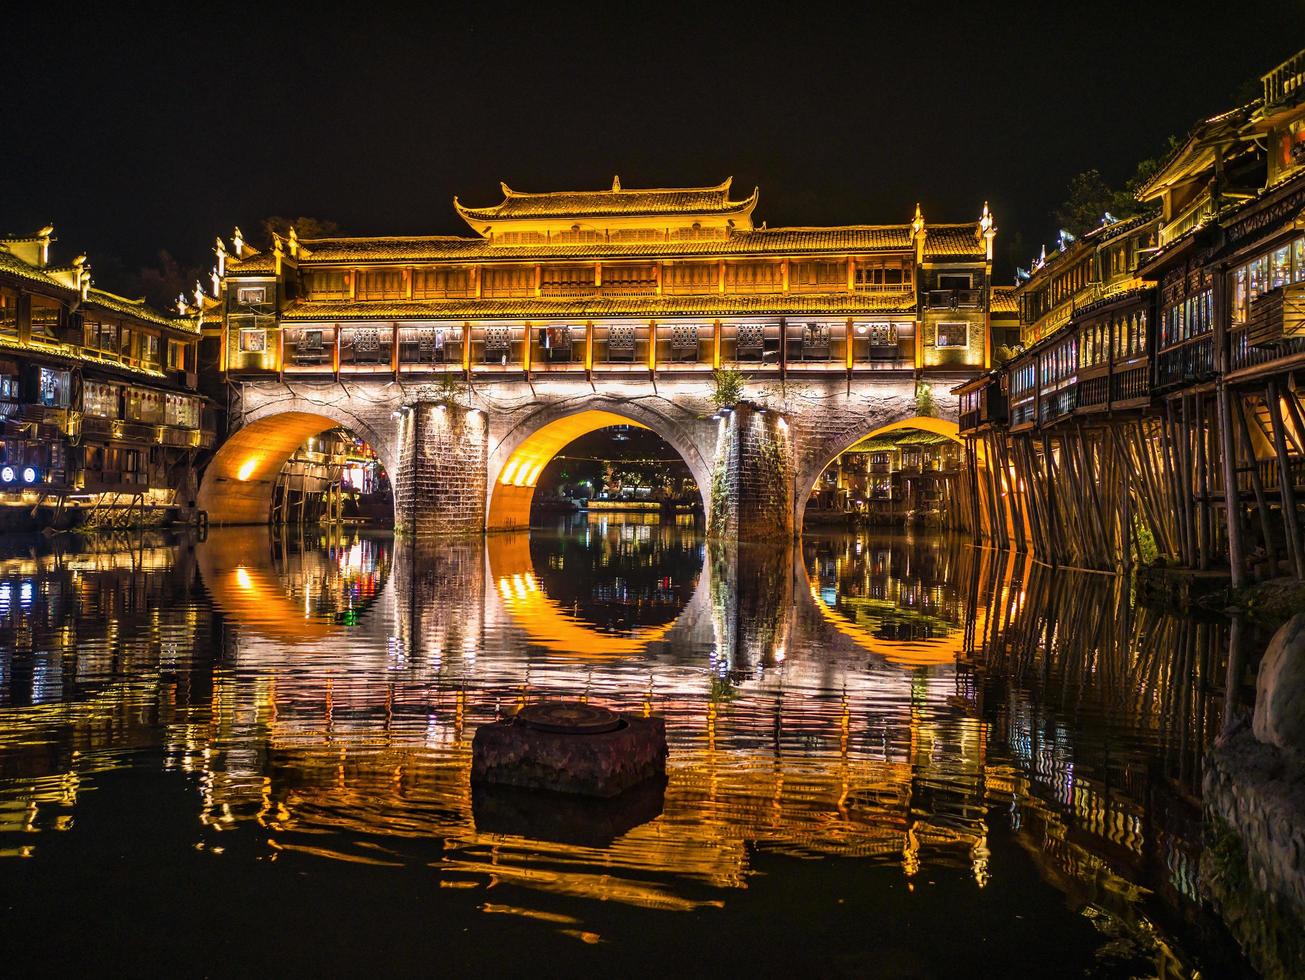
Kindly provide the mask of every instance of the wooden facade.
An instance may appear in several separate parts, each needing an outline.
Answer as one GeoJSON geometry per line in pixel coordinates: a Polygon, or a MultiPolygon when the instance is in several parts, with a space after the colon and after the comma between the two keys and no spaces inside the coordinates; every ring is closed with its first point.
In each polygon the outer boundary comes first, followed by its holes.
{"type": "Polygon", "coordinates": [[[1025,346],[1008,364],[960,386],[962,432],[971,454],[974,522],[981,536],[1053,563],[1107,570],[1156,559],[1187,568],[1230,571],[1234,584],[1284,573],[1305,577],[1300,505],[1305,489],[1305,423],[1301,391],[1305,370],[1305,51],[1266,75],[1260,101],[1202,121],[1138,194],[1160,213],[1104,225],[1037,267],[1017,291],[1025,346]]]}
{"type": "Polygon", "coordinates": [[[162,314],[140,301],[129,300],[93,287],[89,265],[82,256],[64,267],[50,263],[53,228],[45,228],[33,235],[0,239],[0,503],[23,508],[138,509],[158,511],[189,506],[195,494],[194,468],[196,453],[213,446],[215,425],[205,400],[197,393],[197,358],[200,330],[197,318],[162,314]]]}

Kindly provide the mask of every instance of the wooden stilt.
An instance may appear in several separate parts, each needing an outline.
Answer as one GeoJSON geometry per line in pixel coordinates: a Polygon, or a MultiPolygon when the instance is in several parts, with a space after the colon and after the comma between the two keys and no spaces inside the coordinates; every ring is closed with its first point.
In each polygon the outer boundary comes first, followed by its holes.
{"type": "Polygon", "coordinates": [[[1280,476],[1280,497],[1288,543],[1296,578],[1305,580],[1305,547],[1301,542],[1293,480],[1287,449],[1285,429],[1278,397],[1278,386],[1276,381],[1270,380],[1266,387],[1267,404],[1280,476]]]}

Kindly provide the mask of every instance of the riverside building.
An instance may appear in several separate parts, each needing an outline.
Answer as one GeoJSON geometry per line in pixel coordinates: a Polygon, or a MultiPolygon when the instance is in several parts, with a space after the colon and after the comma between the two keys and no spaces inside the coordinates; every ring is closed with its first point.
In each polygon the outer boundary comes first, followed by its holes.
{"type": "Polygon", "coordinates": [[[214,444],[214,425],[197,390],[198,319],[158,312],[145,304],[95,288],[84,255],[63,266],[51,262],[52,226],[27,236],[0,238],[0,520],[5,528],[26,528],[38,523],[59,525],[158,523],[188,514],[194,500],[196,455],[214,444]]]}

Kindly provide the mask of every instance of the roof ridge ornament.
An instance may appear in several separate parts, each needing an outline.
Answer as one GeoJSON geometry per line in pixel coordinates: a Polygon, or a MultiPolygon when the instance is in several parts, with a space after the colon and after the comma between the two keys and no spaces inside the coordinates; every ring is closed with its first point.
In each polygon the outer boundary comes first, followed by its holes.
{"type": "Polygon", "coordinates": [[[613,192],[619,192],[622,190],[619,175],[614,175],[612,184],[612,188],[611,188],[613,192]]]}

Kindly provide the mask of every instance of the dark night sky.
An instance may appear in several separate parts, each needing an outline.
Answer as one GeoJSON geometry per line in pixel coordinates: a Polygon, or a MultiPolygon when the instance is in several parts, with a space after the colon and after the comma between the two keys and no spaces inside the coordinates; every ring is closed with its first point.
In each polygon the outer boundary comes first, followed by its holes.
{"type": "Polygon", "coordinates": [[[707,184],[732,174],[739,193],[762,187],[756,219],[774,225],[906,222],[917,198],[931,221],[971,220],[987,197],[999,219],[999,251],[1021,232],[1023,262],[1056,231],[1050,215],[1072,174],[1095,165],[1114,183],[1197,118],[1231,106],[1249,82],[1305,44],[1305,3],[1295,0],[1201,14],[1194,5],[1100,3],[943,6],[862,4],[845,13],[833,4],[756,5],[733,14],[704,3],[665,15],[656,4],[587,5],[574,13],[539,3],[514,14],[501,5],[349,5],[204,5],[200,14],[181,7],[22,5],[5,13],[4,140],[0,158],[0,230],[27,231],[53,220],[62,259],[87,250],[105,287],[118,268],[138,267],[161,249],[207,267],[213,237],[238,223],[250,234],[268,214],[328,217],[355,234],[466,233],[450,206],[454,193],[473,205],[498,201],[500,178],[523,190],[603,187],[619,172],[626,187],[707,184]]]}

